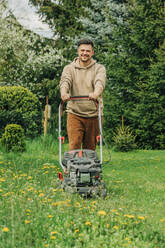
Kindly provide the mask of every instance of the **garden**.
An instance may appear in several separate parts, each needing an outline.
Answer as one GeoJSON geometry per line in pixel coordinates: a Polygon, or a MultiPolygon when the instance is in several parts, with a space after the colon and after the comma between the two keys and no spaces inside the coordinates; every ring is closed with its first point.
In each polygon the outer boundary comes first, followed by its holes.
{"type": "MultiPolygon", "coordinates": [[[[0,247],[4,248],[15,247],[33,248],[52,247],[91,247],[105,247],[155,248],[161,248],[165,247],[165,214],[164,210],[165,200],[164,185],[165,187],[165,156],[164,151],[141,150],[128,152],[128,153],[111,151],[111,161],[107,163],[108,155],[105,146],[103,150],[104,159],[103,164],[103,176],[107,190],[107,196],[104,198],[98,197],[88,198],[84,198],[77,194],[71,194],[62,190],[59,186],[58,179],[58,172],[61,171],[58,160],[58,142],[53,136],[48,136],[46,142],[42,137],[32,140],[26,141],[27,151],[22,153],[4,153],[1,148],[0,159],[0,247]]],[[[67,150],[67,144],[63,146],[63,150],[67,150]]]]}
{"type": "MultiPolygon", "coordinates": [[[[21,26],[13,15],[7,8],[7,1],[0,1],[0,161],[0,248],[78,248],[82,247],[97,248],[165,248],[165,117],[165,59],[165,41],[164,37],[165,23],[165,5],[164,0],[106,0],[102,1],[90,0],[68,0],[52,1],[29,0],[30,4],[36,9],[43,21],[47,23],[54,34],[52,39],[42,37],[21,26]],[[57,173],[62,172],[59,162],[58,129],[58,108],[60,101],[59,82],[63,68],[77,56],[77,41],[84,36],[94,41],[94,59],[105,66],[107,74],[106,86],[103,94],[104,106],[104,117],[103,136],[106,141],[103,146],[103,179],[105,183],[107,192],[106,197],[97,196],[89,197],[83,197],[76,193],[70,193],[61,188],[57,173]]],[[[66,130],[66,116],[65,111],[62,121],[62,136],[67,137],[66,130]]],[[[62,145],[62,153],[68,150],[68,141],[66,137],[66,143],[62,145]]]]}

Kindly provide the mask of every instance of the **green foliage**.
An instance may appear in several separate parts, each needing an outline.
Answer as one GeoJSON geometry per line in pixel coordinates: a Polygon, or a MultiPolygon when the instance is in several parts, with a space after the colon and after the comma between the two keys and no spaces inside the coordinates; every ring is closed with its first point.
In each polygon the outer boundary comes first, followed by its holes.
{"type": "Polygon", "coordinates": [[[107,69],[107,86],[105,95],[109,94],[108,98],[105,98],[106,103],[105,107],[105,119],[109,119],[109,123],[105,123],[107,133],[109,128],[111,133],[113,127],[117,126],[119,113],[125,116],[128,126],[131,126],[136,133],[137,137],[138,147],[145,148],[159,149],[164,146],[164,139],[162,138],[164,133],[164,98],[160,91],[164,92],[164,74],[163,70],[164,66],[164,53],[161,47],[163,43],[164,38],[162,30],[165,30],[165,24],[164,20],[165,16],[163,8],[164,7],[163,2],[158,0],[146,1],[134,0],[136,1],[129,1],[119,10],[110,7],[113,1],[107,1],[108,4],[106,10],[106,20],[111,26],[111,30],[109,44],[107,53],[103,55],[105,59],[104,62],[107,69]],[[118,13],[121,13],[119,18],[118,13]]]}
{"type": "Polygon", "coordinates": [[[84,30],[82,24],[79,19],[81,15],[86,17],[86,14],[85,7],[90,6],[90,0],[85,0],[87,1],[81,0],[65,0],[53,1],[49,0],[45,1],[39,0],[30,0],[38,9],[38,11],[44,19],[54,31],[56,38],[55,44],[56,48],[61,49],[62,47],[63,51],[63,56],[68,60],[72,60],[75,55],[76,50],[74,48],[72,40],[84,30]]]}
{"type": "Polygon", "coordinates": [[[155,50],[155,61],[151,65],[149,69],[149,76],[148,83],[144,84],[139,83],[139,91],[138,96],[140,100],[136,105],[135,109],[132,112],[132,119],[135,118],[136,120],[136,132],[138,137],[138,141],[141,145],[142,148],[157,149],[165,149],[165,118],[164,120],[165,112],[165,69],[164,71],[165,65],[165,59],[164,61],[165,54],[165,44],[159,47],[161,48],[155,50]]]}
{"type": "Polygon", "coordinates": [[[48,94],[50,103],[54,103],[56,106],[59,99],[59,91],[58,86],[60,77],[65,60],[60,49],[56,45],[54,40],[49,40],[45,38],[41,38],[37,35],[33,33],[23,29],[14,18],[12,15],[4,19],[3,20],[2,15],[5,9],[0,2],[0,28],[1,32],[0,41],[0,86],[5,85],[19,85],[28,88],[32,92],[37,95],[43,106],[45,103],[45,98],[48,94]]]}
{"type": "Polygon", "coordinates": [[[122,127],[117,127],[116,129],[116,133],[114,134],[113,139],[115,151],[127,152],[132,150],[136,148],[135,140],[136,136],[134,136],[129,126],[120,126],[122,127]]]}
{"type": "Polygon", "coordinates": [[[32,137],[33,137],[41,133],[41,105],[37,97],[31,92],[27,89],[23,87],[19,86],[1,86],[0,89],[0,124],[1,122],[0,131],[1,135],[6,125],[9,124],[13,123],[21,125],[25,132],[25,135],[32,137]]]}
{"type": "Polygon", "coordinates": [[[26,147],[25,142],[24,132],[23,128],[19,125],[15,124],[10,124],[5,127],[5,131],[3,135],[2,136],[1,140],[0,140],[2,144],[5,148],[7,152],[12,151],[17,152],[21,152],[25,151],[26,147]]]}

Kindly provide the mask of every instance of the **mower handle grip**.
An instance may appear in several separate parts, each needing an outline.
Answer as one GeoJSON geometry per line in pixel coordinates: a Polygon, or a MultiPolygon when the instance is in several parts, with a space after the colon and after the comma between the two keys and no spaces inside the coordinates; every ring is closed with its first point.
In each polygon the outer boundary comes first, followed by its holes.
{"type": "MultiPolygon", "coordinates": [[[[85,100],[90,100],[95,102],[97,106],[97,110],[98,108],[99,103],[97,99],[90,99],[88,95],[84,95],[86,96],[70,96],[70,98],[66,101],[76,100],[74,101],[79,100],[80,100],[80,101],[84,99],[85,100]]],[[[61,115],[62,117],[63,108],[63,104],[64,106],[65,101],[61,101],[61,105],[60,103],[61,107],[61,115]]]]}
{"type": "MultiPolygon", "coordinates": [[[[86,95],[82,96],[70,96],[70,98],[66,101],[77,100],[82,100],[80,99],[84,100],[82,99],[86,100],[91,100],[97,103],[98,105],[98,100],[96,99],[90,99],[89,96],[90,95],[86,95]]],[[[61,101],[61,104],[64,104],[64,101],[61,101]]]]}

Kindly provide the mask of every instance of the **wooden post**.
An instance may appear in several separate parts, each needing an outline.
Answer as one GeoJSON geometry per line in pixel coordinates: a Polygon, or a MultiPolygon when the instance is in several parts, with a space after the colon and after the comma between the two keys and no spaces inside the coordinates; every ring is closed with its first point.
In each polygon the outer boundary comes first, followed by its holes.
{"type": "Polygon", "coordinates": [[[122,114],[122,130],[124,127],[124,116],[122,114]]]}
{"type": "Polygon", "coordinates": [[[48,121],[48,96],[46,96],[46,104],[44,114],[44,137],[46,138],[47,133],[48,121]]]}

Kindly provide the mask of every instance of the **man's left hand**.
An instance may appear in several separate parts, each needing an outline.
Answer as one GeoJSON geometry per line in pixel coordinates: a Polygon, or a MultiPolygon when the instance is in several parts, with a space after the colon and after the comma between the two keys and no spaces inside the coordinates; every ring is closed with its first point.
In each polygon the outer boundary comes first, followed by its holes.
{"type": "Polygon", "coordinates": [[[89,93],[89,99],[91,99],[96,100],[98,98],[97,93],[96,95],[93,91],[93,93],[89,93]]]}

